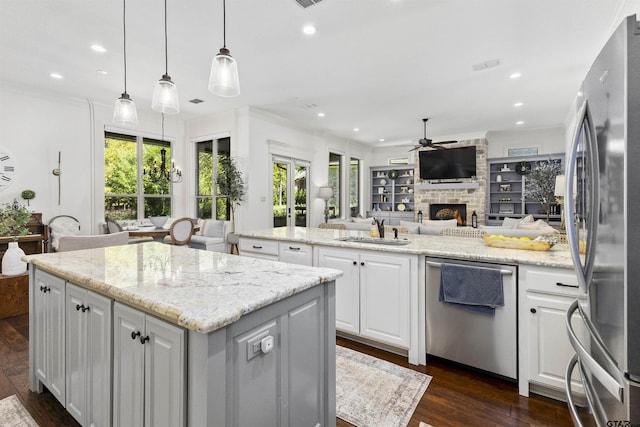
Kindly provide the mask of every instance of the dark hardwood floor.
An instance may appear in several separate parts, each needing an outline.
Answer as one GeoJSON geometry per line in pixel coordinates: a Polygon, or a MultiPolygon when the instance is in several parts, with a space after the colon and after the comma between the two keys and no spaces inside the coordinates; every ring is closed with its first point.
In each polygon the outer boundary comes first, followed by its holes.
{"type": "MultiPolygon", "coordinates": [[[[428,366],[416,367],[407,363],[406,358],[346,340],[338,338],[339,344],[432,376],[432,380],[411,419],[408,427],[418,427],[420,420],[435,427],[456,426],[573,426],[565,403],[535,395],[527,399],[518,395],[516,385],[488,376],[462,369],[443,362],[432,362],[428,366]]],[[[79,426],[50,393],[37,394],[28,390],[28,314],[0,320],[0,399],[15,394],[40,426],[79,426]]],[[[338,419],[337,426],[343,427],[351,425],[338,419]]]]}

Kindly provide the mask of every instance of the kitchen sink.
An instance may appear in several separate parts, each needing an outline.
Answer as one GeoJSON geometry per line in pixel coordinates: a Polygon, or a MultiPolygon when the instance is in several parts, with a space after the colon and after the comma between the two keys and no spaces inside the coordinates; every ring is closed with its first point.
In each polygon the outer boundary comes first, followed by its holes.
{"type": "Polygon", "coordinates": [[[388,239],[378,238],[364,237],[351,236],[335,239],[337,240],[347,242],[386,245],[397,246],[406,245],[410,243],[410,241],[406,239],[388,239]]]}

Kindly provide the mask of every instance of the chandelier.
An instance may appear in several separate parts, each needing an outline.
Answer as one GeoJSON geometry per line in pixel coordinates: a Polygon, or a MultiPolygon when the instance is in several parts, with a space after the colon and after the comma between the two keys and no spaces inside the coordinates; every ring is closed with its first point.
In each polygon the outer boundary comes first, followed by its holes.
{"type": "MultiPolygon", "coordinates": [[[[168,181],[174,183],[182,182],[183,178],[181,169],[175,167],[175,164],[172,160],[169,168],[167,165],[167,150],[163,147],[160,151],[161,158],[159,166],[156,160],[153,161],[153,166],[148,170],[143,168],[143,176],[149,180],[155,182],[168,181]]],[[[162,113],[162,140],[164,143],[164,113],[162,113]]]]}

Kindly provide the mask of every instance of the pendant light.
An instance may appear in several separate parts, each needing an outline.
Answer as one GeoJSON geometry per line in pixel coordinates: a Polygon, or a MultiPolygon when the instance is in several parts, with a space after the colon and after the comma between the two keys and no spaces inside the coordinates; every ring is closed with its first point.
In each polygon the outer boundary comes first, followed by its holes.
{"type": "Polygon", "coordinates": [[[127,126],[138,126],[138,120],[137,113],[134,101],[130,97],[127,92],[126,85],[127,80],[126,55],[126,0],[123,0],[123,31],[124,47],[123,51],[124,63],[124,91],[121,95],[121,97],[116,100],[114,108],[113,121],[116,124],[127,126]]]}
{"type": "Polygon", "coordinates": [[[165,114],[175,114],[179,113],[179,102],[178,93],[176,85],[172,82],[171,78],[168,74],[168,59],[167,36],[167,1],[164,0],[164,33],[165,55],[165,72],[155,86],[152,99],[152,109],[165,114]]]}
{"type": "Polygon", "coordinates": [[[213,94],[225,97],[233,97],[238,96],[240,92],[237,64],[234,58],[230,55],[230,51],[226,47],[226,0],[223,0],[223,46],[213,60],[209,79],[208,90],[213,94]]]}

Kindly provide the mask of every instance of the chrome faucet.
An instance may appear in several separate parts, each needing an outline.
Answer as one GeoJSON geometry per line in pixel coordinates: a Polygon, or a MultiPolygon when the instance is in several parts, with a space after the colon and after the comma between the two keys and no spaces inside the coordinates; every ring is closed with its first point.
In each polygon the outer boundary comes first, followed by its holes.
{"type": "Polygon", "coordinates": [[[398,240],[398,232],[399,232],[398,228],[394,227],[392,229],[394,233],[394,239],[398,240]]]}

